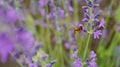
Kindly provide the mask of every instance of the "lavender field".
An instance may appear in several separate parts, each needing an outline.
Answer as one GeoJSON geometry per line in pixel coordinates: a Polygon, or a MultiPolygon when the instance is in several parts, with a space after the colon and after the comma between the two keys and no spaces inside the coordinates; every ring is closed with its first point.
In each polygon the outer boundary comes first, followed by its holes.
{"type": "Polygon", "coordinates": [[[0,0],[0,67],[120,67],[120,0],[0,0]]]}

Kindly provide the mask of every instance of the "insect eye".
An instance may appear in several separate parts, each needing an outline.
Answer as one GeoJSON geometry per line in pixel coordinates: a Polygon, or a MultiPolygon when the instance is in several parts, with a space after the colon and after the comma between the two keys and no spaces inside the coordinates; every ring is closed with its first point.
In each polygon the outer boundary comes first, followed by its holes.
{"type": "Polygon", "coordinates": [[[80,26],[80,29],[83,30],[83,28],[84,27],[80,26]]]}

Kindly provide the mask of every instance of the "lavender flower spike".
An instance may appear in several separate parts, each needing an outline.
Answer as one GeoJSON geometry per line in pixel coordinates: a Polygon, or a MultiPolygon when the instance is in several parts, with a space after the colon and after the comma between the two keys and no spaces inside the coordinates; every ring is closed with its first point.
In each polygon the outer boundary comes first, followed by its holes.
{"type": "Polygon", "coordinates": [[[73,63],[73,67],[82,67],[82,60],[81,62],[80,58],[77,58],[73,63]]]}
{"type": "Polygon", "coordinates": [[[73,58],[77,58],[78,56],[77,57],[78,51],[77,49],[72,55],[73,58]]]}
{"type": "Polygon", "coordinates": [[[86,61],[87,65],[87,67],[98,67],[95,61],[96,59],[96,53],[95,55],[94,51],[91,51],[90,55],[89,56],[86,61]]]}
{"type": "Polygon", "coordinates": [[[102,27],[104,28],[105,21],[103,17],[100,21],[99,23],[99,18],[101,11],[101,10],[98,11],[94,9],[100,5],[96,3],[98,3],[97,0],[84,0],[87,5],[88,6],[83,6],[82,8],[84,11],[84,17],[82,21],[84,22],[88,22],[88,26],[91,28],[89,30],[88,28],[86,29],[89,34],[93,34],[94,39],[99,39],[99,36],[102,35],[102,30],[98,30],[102,27]],[[98,24],[99,24],[99,25],[98,26],[98,24]]]}
{"type": "Polygon", "coordinates": [[[96,58],[96,55],[94,51],[91,51],[90,55],[88,56],[91,58],[96,58]]]}

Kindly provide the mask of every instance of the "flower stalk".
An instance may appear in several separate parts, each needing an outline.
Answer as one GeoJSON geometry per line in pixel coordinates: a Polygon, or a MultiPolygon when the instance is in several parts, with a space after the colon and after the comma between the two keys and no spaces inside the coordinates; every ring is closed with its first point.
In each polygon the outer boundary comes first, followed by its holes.
{"type": "Polygon", "coordinates": [[[87,54],[87,51],[89,46],[91,35],[93,33],[92,30],[93,21],[92,23],[93,20],[92,15],[92,10],[94,9],[90,8],[89,10],[90,14],[90,31],[89,29],[88,33],[89,31],[87,40],[85,49],[84,51],[83,60],[84,62],[87,54]]]}

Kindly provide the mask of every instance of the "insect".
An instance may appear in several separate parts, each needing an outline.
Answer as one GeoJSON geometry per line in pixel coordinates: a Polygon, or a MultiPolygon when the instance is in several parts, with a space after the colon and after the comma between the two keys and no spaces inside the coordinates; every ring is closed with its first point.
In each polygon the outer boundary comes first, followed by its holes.
{"type": "Polygon", "coordinates": [[[83,27],[81,26],[77,26],[79,27],[75,27],[74,30],[74,34],[75,34],[82,31],[83,29],[83,27]]]}

